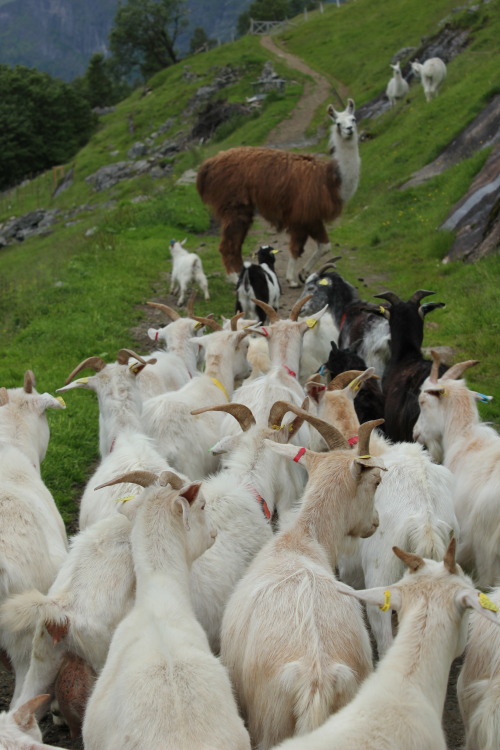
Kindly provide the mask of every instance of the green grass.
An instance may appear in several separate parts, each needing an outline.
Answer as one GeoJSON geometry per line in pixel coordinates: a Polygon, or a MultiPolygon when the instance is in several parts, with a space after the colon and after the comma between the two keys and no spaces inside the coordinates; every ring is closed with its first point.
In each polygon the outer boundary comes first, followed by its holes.
{"type": "MultiPolygon", "coordinates": [[[[59,209],[61,218],[51,234],[0,249],[0,386],[20,386],[25,368],[35,370],[38,390],[54,392],[80,360],[95,353],[113,361],[118,348],[135,346],[131,330],[143,317],[143,304],[152,296],[167,292],[160,279],[169,269],[168,240],[187,238],[187,246],[201,251],[211,290],[211,303],[197,302],[197,313],[229,314],[234,303],[230,287],[226,284],[217,250],[218,237],[210,231],[210,219],[193,186],[175,186],[175,179],[211,154],[237,144],[261,145],[272,128],[291,113],[308,77],[289,70],[280,59],[272,59],[277,73],[295,81],[282,96],[270,95],[258,116],[234,120],[206,144],[197,144],[171,158],[172,178],[154,179],[144,176],[124,181],[107,192],[96,193],[85,179],[107,163],[126,160],[129,147],[165,127],[155,144],[192,128],[200,103],[194,100],[197,89],[213,81],[214,70],[230,64],[240,72],[239,80],[216,93],[232,102],[244,102],[266,59],[273,57],[250,35],[161,72],[149,82],[151,94],[139,90],[102,119],[97,133],[64,170],[73,169],[73,184],[54,198],[54,173],[50,172],[0,197],[0,222],[38,207],[59,209]],[[148,202],[132,203],[137,195],[147,195],[148,202]],[[74,213],[72,221],[62,221],[64,212],[74,213]]],[[[361,143],[362,171],[360,186],[338,226],[331,228],[331,239],[343,257],[338,270],[354,284],[361,275],[368,286],[359,288],[365,298],[389,288],[405,298],[418,288],[432,289],[447,306],[429,316],[425,332],[425,345],[449,344],[457,349],[457,359],[480,359],[482,363],[468,374],[472,387],[497,397],[491,405],[479,405],[484,419],[499,420],[500,389],[496,382],[500,359],[495,346],[499,315],[497,284],[500,260],[496,254],[474,265],[440,263],[453,239],[439,228],[453,205],[464,193],[489,154],[483,150],[418,188],[400,189],[413,173],[438,155],[498,90],[499,0],[494,0],[474,13],[450,13],[457,3],[447,0],[436,0],[432,5],[405,0],[357,0],[341,6],[327,5],[324,12],[301,16],[276,40],[283,48],[302,57],[313,68],[323,73],[338,90],[341,83],[359,105],[383,91],[390,75],[389,62],[396,51],[436,32],[440,21],[449,15],[455,25],[472,25],[471,41],[465,51],[451,62],[440,97],[427,105],[420,85],[412,84],[409,103],[359,126],[371,137],[361,143]]],[[[97,404],[94,394],[76,390],[66,395],[67,410],[49,414],[52,436],[42,473],[68,523],[75,517],[75,502],[97,456],[97,404]]],[[[326,125],[323,104],[314,116],[310,131],[326,125]]],[[[326,137],[316,148],[326,150],[326,137]]]]}

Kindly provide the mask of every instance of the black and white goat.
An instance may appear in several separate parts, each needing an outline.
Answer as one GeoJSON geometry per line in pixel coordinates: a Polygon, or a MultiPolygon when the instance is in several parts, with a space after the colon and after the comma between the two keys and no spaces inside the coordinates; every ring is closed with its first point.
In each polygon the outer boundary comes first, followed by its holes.
{"type": "Polygon", "coordinates": [[[281,291],[280,283],[274,269],[275,261],[275,254],[279,251],[266,244],[260,247],[257,253],[258,264],[245,262],[239,275],[236,287],[237,299],[235,313],[243,312],[246,318],[253,318],[257,317],[262,325],[266,322],[266,314],[263,309],[255,305],[252,299],[257,299],[270,305],[277,313],[279,306],[279,302],[281,291]]]}

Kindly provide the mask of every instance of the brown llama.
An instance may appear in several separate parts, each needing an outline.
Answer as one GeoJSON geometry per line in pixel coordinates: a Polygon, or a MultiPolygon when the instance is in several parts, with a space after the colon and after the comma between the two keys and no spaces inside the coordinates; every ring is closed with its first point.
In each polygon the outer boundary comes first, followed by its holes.
{"type": "Polygon", "coordinates": [[[356,191],[359,179],[360,163],[354,101],[349,98],[346,110],[338,113],[331,104],[326,109],[333,122],[330,139],[330,151],[335,157],[328,161],[305,155],[263,147],[236,147],[219,153],[203,162],[197,175],[197,188],[201,198],[211,209],[221,225],[221,239],[219,248],[229,279],[236,281],[242,266],[242,244],[257,212],[279,231],[286,230],[290,236],[290,256],[286,276],[291,287],[298,287],[297,259],[303,254],[305,244],[309,236],[317,242],[317,248],[304,266],[302,274],[307,275],[318,258],[331,247],[325,225],[340,216],[344,205],[356,191]]]}

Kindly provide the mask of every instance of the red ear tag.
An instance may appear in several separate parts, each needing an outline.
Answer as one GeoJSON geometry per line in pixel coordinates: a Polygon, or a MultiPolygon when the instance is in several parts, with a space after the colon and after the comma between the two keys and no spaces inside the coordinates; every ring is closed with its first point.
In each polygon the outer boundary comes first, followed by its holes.
{"type": "Polygon", "coordinates": [[[158,341],[159,333],[159,331],[156,331],[155,336],[155,341],[158,341]]]}
{"type": "Polygon", "coordinates": [[[296,377],[296,373],[285,365],[283,365],[284,368],[290,376],[295,377],[296,377]]]}
{"type": "Polygon", "coordinates": [[[269,334],[266,328],[265,327],[261,327],[261,331],[263,332],[265,337],[268,337],[269,335],[269,334]]]}
{"type": "Polygon", "coordinates": [[[306,449],[303,447],[299,449],[299,450],[295,457],[293,459],[294,462],[298,462],[302,456],[306,453],[306,449]]]}
{"type": "Polygon", "coordinates": [[[357,445],[359,441],[359,437],[356,435],[348,439],[348,442],[350,446],[352,446],[357,445]]]}

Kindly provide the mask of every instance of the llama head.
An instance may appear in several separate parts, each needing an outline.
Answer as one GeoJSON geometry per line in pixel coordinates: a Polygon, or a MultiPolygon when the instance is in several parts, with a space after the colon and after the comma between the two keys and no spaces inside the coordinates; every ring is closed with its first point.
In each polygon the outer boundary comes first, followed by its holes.
{"type": "Polygon", "coordinates": [[[398,73],[402,72],[400,70],[400,65],[399,61],[395,63],[397,64],[390,64],[390,68],[395,72],[398,73]]]}
{"type": "Polygon", "coordinates": [[[348,140],[352,140],[357,134],[356,119],[354,114],[355,108],[355,104],[353,99],[349,98],[347,108],[342,112],[338,112],[331,103],[327,109],[327,113],[331,118],[335,126],[334,131],[341,139],[348,140]]]}

